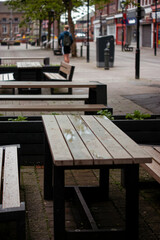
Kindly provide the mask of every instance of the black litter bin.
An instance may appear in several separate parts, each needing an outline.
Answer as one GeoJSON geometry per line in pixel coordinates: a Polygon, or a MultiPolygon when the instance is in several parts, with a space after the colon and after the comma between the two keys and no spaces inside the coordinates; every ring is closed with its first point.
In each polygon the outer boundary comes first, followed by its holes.
{"type": "Polygon", "coordinates": [[[103,36],[97,37],[96,42],[96,55],[97,67],[105,67],[104,54],[104,49],[108,48],[109,50],[109,67],[113,67],[114,63],[114,53],[115,49],[114,44],[114,37],[113,35],[109,35],[107,36],[103,36]]]}

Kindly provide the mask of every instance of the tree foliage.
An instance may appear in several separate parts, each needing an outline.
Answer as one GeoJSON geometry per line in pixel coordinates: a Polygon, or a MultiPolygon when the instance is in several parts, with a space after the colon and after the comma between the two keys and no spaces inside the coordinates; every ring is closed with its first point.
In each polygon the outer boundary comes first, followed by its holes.
{"type": "MultiPolygon", "coordinates": [[[[50,14],[51,10],[54,10],[54,15],[55,19],[59,20],[61,15],[66,12],[68,13],[68,21],[70,28],[71,33],[73,37],[74,42],[72,48],[72,56],[76,57],[76,44],[75,37],[74,24],[71,13],[72,11],[76,11],[78,7],[82,6],[87,5],[88,1],[84,0],[33,0],[9,0],[5,3],[14,10],[22,11],[24,12],[23,19],[23,24],[30,21],[31,20],[39,20],[41,24],[43,20],[49,19],[50,20],[50,14]]],[[[91,0],[89,1],[90,5],[97,4],[101,6],[113,0],[91,0]]],[[[51,23],[49,20],[49,24],[52,24],[51,23]]],[[[40,37],[40,32],[39,35],[40,37]]]]}

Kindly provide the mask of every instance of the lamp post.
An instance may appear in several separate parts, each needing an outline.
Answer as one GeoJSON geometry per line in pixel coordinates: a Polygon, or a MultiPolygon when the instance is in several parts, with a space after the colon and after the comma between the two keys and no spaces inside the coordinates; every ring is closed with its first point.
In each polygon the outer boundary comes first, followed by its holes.
{"type": "Polygon", "coordinates": [[[155,23],[154,36],[154,54],[156,57],[157,53],[157,0],[155,0],[155,23]]]}
{"type": "Polygon", "coordinates": [[[125,1],[122,0],[120,4],[122,9],[122,52],[123,50],[123,49],[124,45],[123,47],[124,41],[124,27],[123,16],[125,5],[125,1]]]}
{"type": "Polygon", "coordinates": [[[140,48],[139,44],[140,40],[140,33],[139,31],[140,25],[141,11],[140,0],[138,0],[137,13],[137,35],[136,33],[137,37],[137,42],[136,53],[136,57],[135,57],[136,59],[135,64],[136,62],[135,67],[135,71],[136,69],[135,74],[135,78],[138,79],[139,79],[140,71],[140,48]]]}
{"type": "Polygon", "coordinates": [[[100,10],[100,36],[102,36],[102,10],[100,10]]]}
{"type": "Polygon", "coordinates": [[[53,41],[52,45],[53,55],[54,53],[54,10],[51,10],[51,18],[53,15],[53,41]]]}
{"type": "Polygon", "coordinates": [[[87,2],[87,62],[89,62],[89,0],[87,2]]]}

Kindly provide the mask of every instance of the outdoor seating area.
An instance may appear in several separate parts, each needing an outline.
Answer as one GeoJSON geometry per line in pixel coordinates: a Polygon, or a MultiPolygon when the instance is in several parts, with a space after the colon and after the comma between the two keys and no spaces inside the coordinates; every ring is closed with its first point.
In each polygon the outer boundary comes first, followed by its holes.
{"type": "MultiPolygon", "coordinates": [[[[145,208],[143,209],[145,190],[141,188],[141,183],[149,184],[149,181],[153,182],[159,191],[160,175],[160,129],[159,118],[153,126],[148,127],[149,122],[138,125],[138,121],[130,124],[130,120],[123,124],[114,114],[115,109],[114,105],[115,95],[110,93],[110,87],[113,80],[108,81],[107,77],[103,78],[104,73],[101,69],[95,70],[95,65],[91,71],[75,62],[75,64],[67,64],[60,60],[58,66],[47,65],[43,69],[43,64],[36,58],[29,62],[29,57],[15,57],[16,63],[16,70],[12,72],[0,72],[0,114],[5,115],[0,117],[0,191],[1,195],[0,210],[0,233],[3,237],[13,231],[13,239],[30,240],[30,239],[71,240],[91,239],[95,240],[114,239],[121,238],[125,240],[149,240],[142,235],[145,234],[150,237],[153,233],[147,225],[149,220],[145,218],[145,208]],[[114,119],[108,119],[104,114],[96,113],[101,110],[111,113],[114,119]],[[145,227],[142,222],[142,214],[145,219],[145,227]],[[83,70],[87,72],[84,79],[83,70]],[[40,115],[34,117],[35,112],[40,115]],[[132,129],[131,124],[136,128],[132,129]]],[[[55,56],[62,59],[64,56],[55,56]]],[[[49,60],[54,62],[54,57],[49,60]]],[[[40,57],[42,61],[46,58],[40,57]]],[[[118,106],[120,107],[123,101],[118,106]]]]}

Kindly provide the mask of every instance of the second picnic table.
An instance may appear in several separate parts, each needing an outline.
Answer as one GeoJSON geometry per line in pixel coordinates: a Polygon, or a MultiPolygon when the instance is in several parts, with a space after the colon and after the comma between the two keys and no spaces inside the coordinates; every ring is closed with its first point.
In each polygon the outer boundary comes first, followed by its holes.
{"type": "Polygon", "coordinates": [[[134,240],[138,239],[139,200],[138,188],[139,176],[139,164],[148,162],[149,164],[153,159],[144,151],[130,138],[108,119],[106,117],[87,115],[89,116],[69,115],[60,115],[50,116],[44,115],[42,117],[46,135],[46,150],[44,170],[44,199],[53,199],[54,205],[54,240],[75,239],[82,239],[87,236],[87,239],[102,239],[112,236],[112,240],[118,238],[134,240]],[[77,185],[74,189],[79,198],[85,213],[86,213],[91,229],[87,230],[80,230],[66,231],[65,226],[65,190],[64,175],[66,169],[99,169],[100,173],[99,188],[89,188],[85,191],[91,196],[108,197],[109,189],[109,170],[113,168],[118,168],[123,170],[124,174],[124,179],[126,191],[126,206],[125,229],[118,229],[116,226],[114,229],[100,230],[96,224],[82,195],[77,185]]]}
{"type": "MultiPolygon", "coordinates": [[[[21,61],[23,62],[18,62],[16,63],[18,70],[18,81],[41,81],[41,73],[40,69],[42,68],[42,64],[38,62],[27,62],[21,61]]],[[[41,93],[41,89],[18,89],[18,92],[21,94],[26,93],[30,93],[34,92],[39,94],[41,93]]]]}

